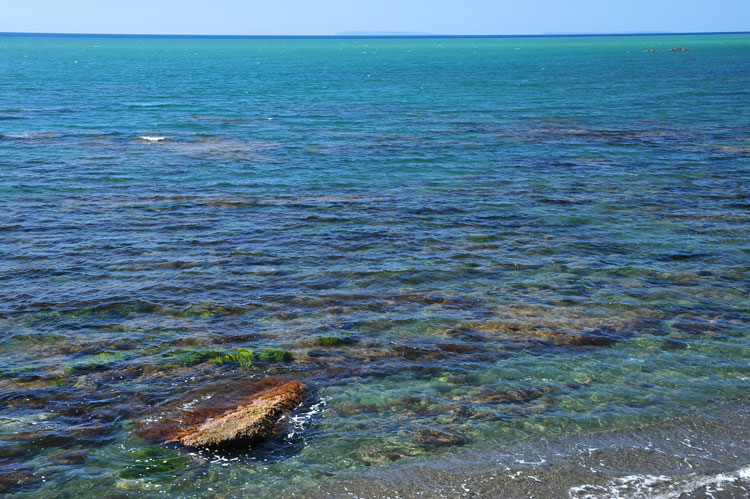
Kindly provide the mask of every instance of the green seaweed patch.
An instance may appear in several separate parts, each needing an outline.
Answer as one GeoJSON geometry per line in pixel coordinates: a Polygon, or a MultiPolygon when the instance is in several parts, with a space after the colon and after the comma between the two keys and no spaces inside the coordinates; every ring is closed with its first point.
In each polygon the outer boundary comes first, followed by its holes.
{"type": "Polygon", "coordinates": [[[275,363],[276,362],[289,362],[293,360],[293,356],[290,352],[278,349],[268,351],[258,354],[258,361],[263,362],[275,363]]]}
{"type": "Polygon", "coordinates": [[[189,462],[187,458],[171,450],[158,447],[149,447],[137,450],[129,454],[129,465],[118,474],[121,479],[158,478],[162,477],[170,479],[174,477],[174,472],[188,468],[189,462]]]}
{"type": "Polygon", "coordinates": [[[23,324],[30,325],[50,321],[95,321],[121,319],[126,317],[134,313],[153,313],[156,309],[154,305],[140,304],[135,305],[109,306],[69,310],[63,310],[43,311],[35,313],[27,317],[23,320],[23,324]]]}
{"type": "Polygon", "coordinates": [[[287,351],[279,349],[275,349],[259,352],[255,352],[249,349],[237,349],[237,350],[225,353],[216,353],[209,361],[216,365],[237,364],[241,367],[249,368],[258,363],[263,364],[270,363],[289,362],[293,360],[292,354],[287,351]]]}
{"type": "Polygon", "coordinates": [[[329,347],[350,345],[355,342],[351,337],[341,336],[319,336],[315,343],[318,346],[329,347]]]}
{"type": "Polygon", "coordinates": [[[61,388],[67,387],[71,385],[71,381],[70,379],[60,378],[54,378],[51,382],[54,387],[61,388]]]}
{"type": "Polygon", "coordinates": [[[236,351],[224,354],[217,354],[210,359],[210,362],[216,365],[233,364],[238,364],[242,367],[252,367],[255,359],[255,353],[249,349],[238,349],[236,351]]]}
{"type": "Polygon", "coordinates": [[[224,365],[238,365],[245,368],[250,368],[257,364],[262,364],[284,362],[289,362],[293,360],[292,354],[286,350],[276,349],[257,351],[247,348],[231,349],[222,349],[199,346],[189,346],[177,349],[168,349],[161,354],[167,365],[183,365],[190,366],[206,362],[219,366],[224,365]]]}
{"type": "Polygon", "coordinates": [[[189,307],[175,313],[175,317],[186,318],[212,318],[217,316],[217,312],[213,310],[209,310],[198,308],[189,307]]]}
{"type": "Polygon", "coordinates": [[[176,350],[170,355],[172,361],[177,364],[189,366],[198,364],[209,360],[216,355],[216,352],[206,347],[189,347],[176,350]]]}
{"type": "Polygon", "coordinates": [[[123,353],[103,352],[102,353],[85,357],[78,360],[70,364],[66,365],[66,370],[70,372],[76,373],[93,371],[105,369],[115,363],[122,361],[125,357],[123,353]]]}
{"type": "Polygon", "coordinates": [[[22,378],[30,376],[36,378],[35,374],[38,369],[37,367],[28,365],[23,366],[6,368],[2,368],[3,377],[22,378]]]}

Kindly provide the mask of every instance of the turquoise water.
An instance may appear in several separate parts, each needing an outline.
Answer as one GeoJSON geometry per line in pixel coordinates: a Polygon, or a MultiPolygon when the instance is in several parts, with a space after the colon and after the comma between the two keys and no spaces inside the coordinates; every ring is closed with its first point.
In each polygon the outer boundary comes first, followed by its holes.
{"type": "MultiPolygon", "coordinates": [[[[644,449],[664,449],[656,466],[652,454],[591,463],[588,475],[560,465],[539,480],[587,487],[569,493],[612,492],[598,477],[616,478],[647,470],[670,481],[686,474],[746,473],[750,458],[745,415],[750,397],[750,269],[750,35],[537,38],[305,39],[58,37],[3,35],[0,43],[0,492],[36,496],[175,494],[180,496],[319,495],[360,483],[360,496],[388,481],[402,497],[416,489],[395,479],[416,465],[444,471],[446,458],[472,463],[505,448],[507,464],[481,469],[511,484],[517,468],[555,455],[568,465],[592,453],[582,441],[621,442],[640,431],[644,449]],[[193,410],[229,403],[267,377],[304,380],[311,389],[305,405],[283,423],[278,437],[260,448],[226,455],[199,454],[153,439],[153,431],[193,410]],[[683,428],[704,452],[664,445],[683,428]],[[254,350],[249,362],[224,361],[241,349],[254,350]]],[[[445,478],[438,489],[412,475],[426,495],[463,494],[459,478],[445,478]]]]}

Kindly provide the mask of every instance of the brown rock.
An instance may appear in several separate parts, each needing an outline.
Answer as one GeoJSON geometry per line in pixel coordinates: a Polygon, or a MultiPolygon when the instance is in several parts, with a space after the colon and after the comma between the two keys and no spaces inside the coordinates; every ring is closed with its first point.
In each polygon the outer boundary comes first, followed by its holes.
{"type": "Polygon", "coordinates": [[[41,475],[36,474],[32,468],[21,464],[8,463],[6,460],[0,461],[0,495],[20,487],[34,483],[41,482],[41,475]]]}
{"type": "Polygon", "coordinates": [[[581,332],[560,335],[549,340],[555,346],[567,345],[572,346],[605,346],[613,344],[617,342],[616,338],[602,333],[598,331],[587,331],[581,332]]]}
{"type": "Polygon", "coordinates": [[[420,431],[415,438],[415,442],[424,446],[432,446],[436,447],[462,445],[467,444],[467,439],[459,434],[451,432],[433,429],[425,429],[420,431]]]}
{"type": "Polygon", "coordinates": [[[248,404],[239,407],[180,435],[175,439],[187,447],[198,448],[230,448],[255,444],[272,436],[275,425],[284,414],[293,410],[302,402],[305,385],[297,380],[277,387],[261,392],[248,404]]]}
{"type": "Polygon", "coordinates": [[[394,349],[397,355],[408,360],[416,360],[428,358],[440,358],[442,355],[439,350],[432,348],[410,346],[408,345],[397,345],[394,349]]]}
{"type": "Polygon", "coordinates": [[[476,397],[475,402],[486,404],[509,403],[527,402],[541,397],[546,394],[550,393],[551,387],[541,387],[521,388],[513,390],[503,391],[502,392],[490,389],[486,389],[476,397]]]}
{"type": "Polygon", "coordinates": [[[54,459],[54,463],[60,465],[74,465],[83,464],[86,460],[88,458],[88,454],[84,451],[74,451],[61,456],[54,459]]]}
{"type": "Polygon", "coordinates": [[[499,337],[509,340],[532,344],[532,343],[555,346],[604,346],[614,344],[622,336],[622,332],[615,328],[607,327],[587,327],[588,325],[574,322],[570,323],[558,323],[541,321],[536,323],[529,323],[509,321],[489,322],[475,326],[477,330],[490,337],[499,337]]]}
{"type": "Polygon", "coordinates": [[[463,354],[464,353],[472,353],[478,350],[478,346],[464,343],[439,343],[435,345],[440,349],[446,352],[451,353],[463,354]]]}

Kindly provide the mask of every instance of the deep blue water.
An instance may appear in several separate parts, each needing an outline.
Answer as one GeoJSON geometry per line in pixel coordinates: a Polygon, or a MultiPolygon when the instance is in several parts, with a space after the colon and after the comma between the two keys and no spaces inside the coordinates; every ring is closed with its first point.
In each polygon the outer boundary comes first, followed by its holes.
{"type": "MultiPolygon", "coordinates": [[[[32,496],[170,493],[174,495],[344,495],[347,484],[359,484],[361,494],[461,495],[477,459],[509,495],[519,483],[542,496],[560,488],[571,496],[671,492],[717,483],[747,487],[750,305],[750,34],[640,37],[284,39],[0,36],[0,491],[32,496]],[[272,443],[230,456],[197,454],[148,439],[148,427],[179,419],[182,412],[232,398],[265,378],[304,380],[311,394],[272,443]],[[240,349],[255,351],[253,366],[215,361],[240,349]],[[278,349],[292,353],[292,361],[268,362],[262,354],[278,349]],[[593,440],[618,459],[591,458],[593,440]],[[469,467],[452,476],[444,463],[452,459],[469,467]],[[435,445],[437,433],[452,436],[451,445],[435,445]],[[320,345],[334,335],[343,345],[320,345]]],[[[499,490],[477,478],[476,492],[490,497],[499,490]]]]}

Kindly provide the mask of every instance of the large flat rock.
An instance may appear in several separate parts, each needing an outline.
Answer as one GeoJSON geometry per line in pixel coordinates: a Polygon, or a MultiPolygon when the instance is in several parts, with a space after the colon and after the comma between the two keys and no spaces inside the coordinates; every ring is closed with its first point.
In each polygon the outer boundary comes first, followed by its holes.
{"type": "Polygon", "coordinates": [[[271,437],[276,424],[283,415],[293,410],[301,404],[306,386],[297,380],[258,393],[250,403],[241,406],[180,435],[175,439],[187,447],[216,449],[225,448],[233,448],[252,445],[271,437]]]}

